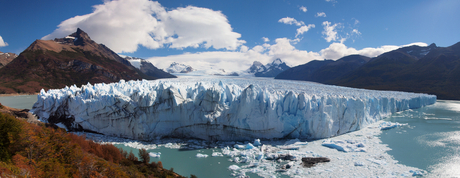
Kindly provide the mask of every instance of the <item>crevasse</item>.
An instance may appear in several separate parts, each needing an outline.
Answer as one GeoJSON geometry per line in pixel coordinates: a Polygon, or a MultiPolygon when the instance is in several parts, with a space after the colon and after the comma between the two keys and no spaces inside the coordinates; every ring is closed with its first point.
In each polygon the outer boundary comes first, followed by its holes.
{"type": "Polygon", "coordinates": [[[278,138],[297,138],[318,139],[331,137],[360,129],[369,124],[386,117],[395,112],[422,107],[436,102],[436,96],[432,95],[387,91],[377,91],[325,85],[308,82],[265,79],[220,78],[183,78],[175,79],[148,81],[121,81],[117,83],[107,84],[84,85],[80,88],[73,86],[57,90],[41,91],[31,111],[39,117],[43,122],[47,122],[64,125],[70,130],[83,130],[92,131],[108,135],[141,140],[152,140],[157,138],[166,137],[197,138],[208,140],[251,140],[255,138],[267,139],[278,138]]]}

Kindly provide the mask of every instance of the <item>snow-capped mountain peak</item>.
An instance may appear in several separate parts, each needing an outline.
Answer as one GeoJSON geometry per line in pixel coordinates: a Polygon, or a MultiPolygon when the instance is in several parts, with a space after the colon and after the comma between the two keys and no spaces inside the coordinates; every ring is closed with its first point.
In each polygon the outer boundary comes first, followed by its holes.
{"type": "Polygon", "coordinates": [[[255,73],[253,74],[257,77],[274,77],[285,70],[289,69],[290,67],[285,64],[280,58],[277,58],[271,63],[264,65],[258,61],[254,61],[253,65],[246,71],[249,73],[255,73]]]}
{"type": "Polygon", "coordinates": [[[188,73],[194,71],[195,71],[195,69],[188,65],[183,64],[175,62],[173,62],[168,68],[164,69],[166,72],[171,73],[188,73]]]}

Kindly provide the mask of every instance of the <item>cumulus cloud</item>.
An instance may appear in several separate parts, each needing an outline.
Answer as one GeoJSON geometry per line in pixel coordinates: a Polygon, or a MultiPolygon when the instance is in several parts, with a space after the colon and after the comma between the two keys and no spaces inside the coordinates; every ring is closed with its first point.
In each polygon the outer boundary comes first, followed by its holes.
{"type": "Polygon", "coordinates": [[[265,42],[269,42],[270,41],[269,38],[266,37],[262,37],[262,40],[265,42]]]}
{"type": "Polygon", "coordinates": [[[338,24],[338,23],[331,25],[333,23],[326,21],[325,21],[321,24],[324,26],[324,30],[323,30],[322,34],[325,35],[324,39],[328,42],[335,41],[339,38],[338,37],[336,29],[336,27],[341,24],[338,24]]]}
{"type": "Polygon", "coordinates": [[[47,39],[60,38],[75,32],[76,28],[80,28],[87,32],[96,42],[105,44],[117,53],[124,52],[132,52],[136,51],[139,45],[152,49],[167,47],[179,49],[190,47],[197,48],[199,47],[220,49],[235,50],[246,41],[240,40],[241,34],[234,32],[225,15],[220,12],[205,8],[190,6],[169,10],[165,9],[161,4],[155,1],[145,0],[122,0],[114,1],[106,0],[103,4],[94,6],[93,12],[85,15],[73,17],[62,22],[54,32],[41,39],[47,39]]]}
{"type": "Polygon", "coordinates": [[[308,24],[310,25],[305,25],[300,27],[300,28],[297,29],[296,38],[299,34],[300,35],[308,31],[309,29],[314,28],[315,28],[315,25],[313,24],[308,24]]]}
{"type": "Polygon", "coordinates": [[[300,26],[304,25],[306,24],[302,21],[297,21],[296,19],[289,17],[284,17],[286,18],[281,18],[278,22],[290,25],[291,25],[295,24],[293,25],[300,26]]]}
{"type": "Polygon", "coordinates": [[[386,45],[375,48],[367,47],[369,48],[364,48],[360,50],[350,47],[348,47],[342,43],[334,43],[330,44],[327,48],[323,49],[320,51],[321,55],[324,59],[329,59],[336,60],[343,57],[348,55],[357,54],[369,57],[375,57],[386,52],[387,52],[403,47],[415,45],[422,46],[429,46],[425,43],[419,42],[415,43],[413,43],[405,45],[398,46],[394,45],[386,45]]]}
{"type": "Polygon", "coordinates": [[[0,36],[0,47],[3,47],[8,46],[8,43],[4,42],[3,38],[0,36]]]}
{"type": "Polygon", "coordinates": [[[174,55],[162,57],[154,57],[147,59],[150,61],[156,66],[160,68],[166,68],[173,62],[177,62],[189,65],[199,70],[220,69],[225,69],[225,71],[236,72],[248,69],[252,65],[253,61],[259,61],[264,64],[271,62],[276,58],[280,58],[290,66],[295,66],[307,63],[313,60],[331,59],[336,60],[348,55],[357,54],[369,57],[375,57],[383,53],[397,49],[401,47],[416,45],[423,46],[427,46],[427,43],[418,42],[400,46],[392,45],[386,45],[374,48],[368,47],[359,50],[351,47],[347,47],[345,44],[336,42],[331,44],[326,48],[316,52],[296,49],[294,45],[298,42],[298,39],[279,38],[274,40],[276,43],[271,45],[266,43],[262,45],[257,45],[250,49],[246,46],[242,45],[239,51],[216,51],[210,52],[188,53],[178,55],[174,55]]]}
{"type": "Polygon", "coordinates": [[[306,63],[312,60],[319,59],[323,59],[319,53],[315,52],[300,50],[297,49],[292,45],[299,41],[296,39],[278,38],[273,45],[265,43],[262,45],[257,45],[250,49],[243,45],[239,51],[217,51],[209,52],[189,53],[178,55],[174,55],[163,57],[154,57],[147,59],[150,61],[156,66],[160,68],[166,68],[173,62],[177,62],[189,65],[199,70],[207,70],[210,68],[216,69],[217,68],[223,68],[227,71],[239,71],[246,70],[255,61],[259,61],[265,64],[271,62],[276,58],[280,58],[290,66],[295,66],[306,63]]]}
{"type": "Polygon", "coordinates": [[[326,16],[325,12],[319,12],[314,16],[317,17],[326,17],[326,16]]]}
{"type": "Polygon", "coordinates": [[[295,19],[290,17],[287,17],[280,19],[278,22],[290,25],[294,25],[299,26],[301,27],[297,29],[296,37],[308,31],[309,29],[314,28],[316,27],[314,26],[316,25],[312,24],[304,25],[306,24],[302,21],[298,21],[295,19]]]}
{"type": "Polygon", "coordinates": [[[307,12],[307,8],[303,6],[302,5],[299,9],[304,12],[307,12]]]}

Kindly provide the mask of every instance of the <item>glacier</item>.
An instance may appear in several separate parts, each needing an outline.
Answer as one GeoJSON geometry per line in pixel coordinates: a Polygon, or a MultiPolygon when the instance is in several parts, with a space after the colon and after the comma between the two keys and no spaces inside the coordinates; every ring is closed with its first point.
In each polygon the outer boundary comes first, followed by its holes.
{"type": "Polygon", "coordinates": [[[105,84],[88,84],[81,87],[73,86],[45,91],[41,91],[31,111],[43,122],[65,125],[68,130],[82,130],[95,132],[113,136],[147,141],[166,137],[195,138],[213,141],[220,140],[244,140],[290,138],[315,139],[327,138],[358,130],[370,124],[378,121],[396,112],[417,108],[436,103],[436,96],[432,95],[390,91],[379,91],[333,86],[301,81],[277,80],[261,78],[214,78],[189,78],[167,79],[151,81],[121,81],[117,83],[105,84]]]}

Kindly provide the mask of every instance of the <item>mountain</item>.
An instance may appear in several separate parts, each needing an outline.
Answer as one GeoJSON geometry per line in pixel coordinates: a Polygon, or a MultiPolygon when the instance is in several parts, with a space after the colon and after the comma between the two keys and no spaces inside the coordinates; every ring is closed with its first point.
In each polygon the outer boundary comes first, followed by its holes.
{"type": "Polygon", "coordinates": [[[169,67],[165,69],[166,72],[171,73],[187,73],[192,72],[197,70],[188,65],[178,63],[174,62],[173,61],[169,67]]]}
{"type": "Polygon", "coordinates": [[[280,58],[277,58],[271,63],[264,65],[258,61],[254,61],[253,65],[247,70],[245,71],[248,73],[254,73],[254,76],[259,77],[274,77],[278,75],[280,73],[288,69],[290,69],[291,68],[285,64],[287,63],[283,62],[280,58]]]}
{"type": "Polygon", "coordinates": [[[331,60],[321,60],[323,61],[315,60],[310,62],[299,66],[294,67],[283,72],[276,76],[275,79],[284,79],[297,80],[310,81],[322,83],[328,83],[331,81],[341,77],[346,74],[358,68],[371,60],[371,58],[359,55],[349,55],[351,56],[346,56],[335,61],[331,60]]]}
{"type": "MultiPolygon", "coordinates": [[[[364,72],[369,70],[370,67],[366,65],[353,73],[333,83],[339,85],[373,89],[390,90],[397,90],[435,94],[440,99],[451,99],[456,100],[460,99],[460,42],[448,47],[439,47],[431,48],[427,54],[414,62],[407,64],[395,65],[390,68],[392,72],[387,72],[386,75],[380,75],[377,73],[364,72]],[[382,78],[376,82],[365,84],[359,83],[362,82],[371,80],[373,78],[382,78]],[[359,74],[368,74],[366,75],[361,75],[359,74]]],[[[383,70],[384,65],[380,70],[383,70]]]]}
{"type": "Polygon", "coordinates": [[[103,83],[117,82],[122,79],[128,80],[147,79],[156,79],[156,77],[147,76],[133,66],[127,61],[102,44],[98,44],[92,40],[84,31],[78,28],[75,33],[63,38],[59,38],[52,40],[37,40],[33,43],[17,57],[11,62],[4,67],[0,69],[0,93],[36,93],[42,89],[60,88],[74,84],[79,85],[90,83],[103,83]]]}
{"type": "MultiPolygon", "coordinates": [[[[437,95],[438,99],[451,99],[456,100],[460,99],[460,42],[448,47],[437,47],[434,43],[426,47],[414,46],[405,47],[384,53],[372,59],[358,67],[359,60],[352,63],[355,69],[348,71],[336,72],[346,67],[342,63],[339,68],[332,70],[323,70],[326,68],[339,63],[342,60],[353,56],[347,56],[336,61],[325,64],[310,75],[310,78],[304,77],[300,77],[311,71],[311,68],[305,68],[305,66],[311,66],[318,61],[313,61],[304,65],[295,67],[280,74],[275,78],[284,79],[292,79],[312,81],[328,84],[359,88],[382,90],[391,90],[433,94],[437,95]],[[329,77],[324,77],[328,75],[335,76],[337,78],[329,77]]],[[[368,59],[362,58],[364,61],[368,59]]]]}
{"type": "Polygon", "coordinates": [[[333,62],[327,64],[323,66],[316,71],[312,74],[313,81],[323,83],[328,83],[333,80],[342,76],[356,69],[365,64],[371,60],[371,58],[360,55],[349,55],[351,56],[346,56],[339,59],[333,62]]]}
{"type": "Polygon", "coordinates": [[[159,78],[177,78],[177,77],[166,72],[154,66],[153,64],[146,60],[139,58],[127,56],[121,56],[125,59],[129,61],[131,65],[132,65],[138,69],[143,73],[149,76],[159,78]]]}
{"type": "Polygon", "coordinates": [[[4,53],[0,51],[0,68],[1,68],[9,63],[14,59],[18,56],[17,55],[13,53],[4,53]]]}

